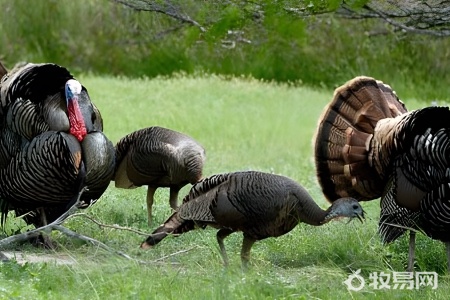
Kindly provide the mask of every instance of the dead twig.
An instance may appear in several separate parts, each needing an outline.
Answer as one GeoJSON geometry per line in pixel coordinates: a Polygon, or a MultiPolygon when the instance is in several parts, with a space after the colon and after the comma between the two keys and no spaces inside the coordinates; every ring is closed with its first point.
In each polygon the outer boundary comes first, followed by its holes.
{"type": "Polygon", "coordinates": [[[390,223],[385,222],[384,224],[383,222],[383,224],[398,228],[411,231],[412,232],[418,233],[418,232],[422,233],[424,232],[419,229],[417,229],[409,227],[403,226],[398,224],[390,223]]]}
{"type": "Polygon", "coordinates": [[[178,251],[173,253],[159,258],[152,261],[151,263],[156,263],[158,262],[166,259],[173,256],[188,252],[196,248],[197,247],[191,247],[191,248],[178,251]]]}

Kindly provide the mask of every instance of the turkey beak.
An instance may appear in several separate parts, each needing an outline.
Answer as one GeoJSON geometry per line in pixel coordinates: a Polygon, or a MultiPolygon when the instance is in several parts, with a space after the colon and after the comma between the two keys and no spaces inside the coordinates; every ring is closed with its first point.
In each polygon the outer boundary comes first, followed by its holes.
{"type": "Polygon", "coordinates": [[[363,210],[362,209],[361,214],[357,214],[357,218],[362,222],[360,223],[364,223],[365,218],[364,213],[365,215],[365,211],[363,210]]]}
{"type": "Polygon", "coordinates": [[[357,216],[361,223],[364,223],[365,218],[364,217],[364,216],[359,215],[357,216]]]}
{"type": "Polygon", "coordinates": [[[352,217],[348,220],[347,224],[351,222],[354,218],[358,218],[359,221],[361,221],[361,223],[364,223],[365,219],[364,213],[366,212],[363,210],[362,209],[361,213],[356,212],[353,217],[352,217]]]}

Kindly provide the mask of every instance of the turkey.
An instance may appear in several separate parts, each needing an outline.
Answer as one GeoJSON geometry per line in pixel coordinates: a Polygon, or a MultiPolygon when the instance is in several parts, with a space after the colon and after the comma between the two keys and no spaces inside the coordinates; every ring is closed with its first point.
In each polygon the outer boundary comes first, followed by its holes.
{"type": "Polygon", "coordinates": [[[66,68],[50,63],[38,64],[24,63],[16,65],[8,74],[3,74],[0,84],[0,204],[3,225],[9,210],[15,211],[15,215],[23,215],[27,224],[32,224],[38,227],[53,221],[68,209],[77,199],[78,193],[85,185],[89,190],[83,194],[81,199],[86,206],[100,197],[109,184],[113,175],[115,158],[114,146],[102,132],[103,126],[100,112],[91,101],[86,88],[76,81],[66,68]]]}
{"type": "Polygon", "coordinates": [[[410,228],[410,244],[408,266],[408,271],[412,271],[414,259],[415,230],[421,230],[430,237],[446,243],[448,259],[450,265],[450,122],[450,110],[446,107],[429,107],[408,112],[393,90],[388,85],[369,77],[357,77],[337,89],[332,100],[320,118],[315,140],[315,158],[318,180],[326,197],[332,202],[341,197],[353,197],[361,201],[370,200],[381,197],[381,209],[379,225],[379,232],[384,243],[391,243],[410,228]]]}
{"type": "Polygon", "coordinates": [[[170,187],[170,206],[175,210],[178,206],[178,194],[180,189],[189,183],[193,184],[199,181],[202,177],[202,172],[205,159],[205,153],[204,149],[200,144],[190,137],[184,134],[165,128],[156,126],[139,130],[127,135],[116,144],[116,168],[114,179],[116,187],[128,189],[144,185],[148,185],[147,197],[148,224],[151,225],[152,213],[152,207],[154,199],[154,194],[158,187],[170,187]]]}
{"type": "Polygon", "coordinates": [[[208,225],[218,229],[217,238],[224,264],[229,264],[223,241],[230,234],[237,231],[242,231],[244,236],[241,253],[242,265],[246,267],[250,258],[250,250],[255,241],[271,237],[277,237],[289,232],[300,222],[316,226],[322,225],[333,219],[340,217],[358,218],[362,221],[364,217],[364,212],[357,200],[350,198],[345,198],[335,201],[329,209],[323,210],[318,206],[304,188],[289,178],[277,175],[252,171],[214,175],[204,179],[193,186],[181,205],[176,212],[171,215],[165,223],[158,228],[140,245],[145,249],[157,244],[169,234],[180,234],[192,230],[196,227],[204,228],[208,225]]]}

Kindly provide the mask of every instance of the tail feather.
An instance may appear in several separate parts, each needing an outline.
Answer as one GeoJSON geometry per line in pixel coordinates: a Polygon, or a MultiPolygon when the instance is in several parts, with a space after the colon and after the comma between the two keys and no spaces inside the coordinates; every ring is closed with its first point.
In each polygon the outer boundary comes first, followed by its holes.
{"type": "Polygon", "coordinates": [[[331,102],[324,110],[319,120],[318,130],[315,136],[315,160],[318,179],[324,193],[328,200],[333,201],[342,197],[353,197],[359,200],[368,200],[380,197],[383,189],[383,184],[376,171],[370,164],[369,157],[370,143],[376,126],[379,120],[387,118],[392,118],[405,113],[407,111],[404,105],[398,98],[393,90],[388,86],[372,78],[360,76],[353,79],[337,89],[331,102]]]}

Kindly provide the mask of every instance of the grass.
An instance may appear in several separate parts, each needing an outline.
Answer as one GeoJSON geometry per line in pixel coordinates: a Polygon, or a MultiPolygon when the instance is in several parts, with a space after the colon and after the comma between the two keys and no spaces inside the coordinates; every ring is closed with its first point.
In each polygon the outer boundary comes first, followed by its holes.
{"type": "MultiPolygon", "coordinates": [[[[14,261],[0,265],[0,298],[5,299],[308,299],[409,299],[422,298],[445,299],[450,289],[449,278],[446,274],[446,260],[443,244],[419,235],[416,250],[416,270],[439,272],[439,289],[422,288],[417,290],[375,290],[367,285],[361,292],[349,292],[343,283],[349,274],[359,269],[368,284],[371,272],[404,271],[407,257],[407,236],[386,247],[381,244],[376,233],[379,205],[378,201],[363,203],[369,217],[365,224],[333,222],[318,228],[301,224],[288,234],[278,238],[270,238],[256,243],[252,250],[251,268],[246,272],[241,271],[239,254],[242,237],[237,233],[227,238],[226,243],[231,265],[228,269],[223,267],[213,229],[193,231],[178,237],[169,237],[149,251],[141,251],[138,246],[144,237],[131,232],[102,228],[81,217],[71,218],[65,225],[78,232],[95,238],[118,250],[123,251],[141,260],[157,262],[143,265],[121,258],[98,248],[70,239],[55,232],[52,238],[60,244],[57,252],[72,256],[77,263],[69,265],[57,265],[53,263],[19,264],[14,261]]],[[[198,140],[208,152],[204,175],[241,170],[258,170],[286,175],[303,184],[322,208],[328,207],[315,178],[312,157],[312,138],[319,115],[332,94],[332,90],[316,90],[262,82],[246,78],[225,79],[217,76],[176,76],[171,78],[139,79],[112,78],[83,75],[78,77],[88,89],[93,100],[102,112],[106,133],[114,143],[127,133],[148,126],[159,125],[186,133],[198,140]]],[[[103,223],[127,226],[150,232],[147,224],[145,202],[146,189],[120,190],[111,185],[99,201],[85,212],[103,223]]],[[[168,190],[157,190],[153,224],[161,224],[169,214],[168,190]]],[[[47,252],[27,245],[15,245],[6,250],[21,250],[28,254],[47,252]]],[[[12,232],[20,228],[20,222],[10,218],[6,229],[12,232]]],[[[406,106],[414,108],[426,105],[418,101],[405,99],[406,106]]],[[[188,192],[186,186],[180,194],[188,192]]]]}

